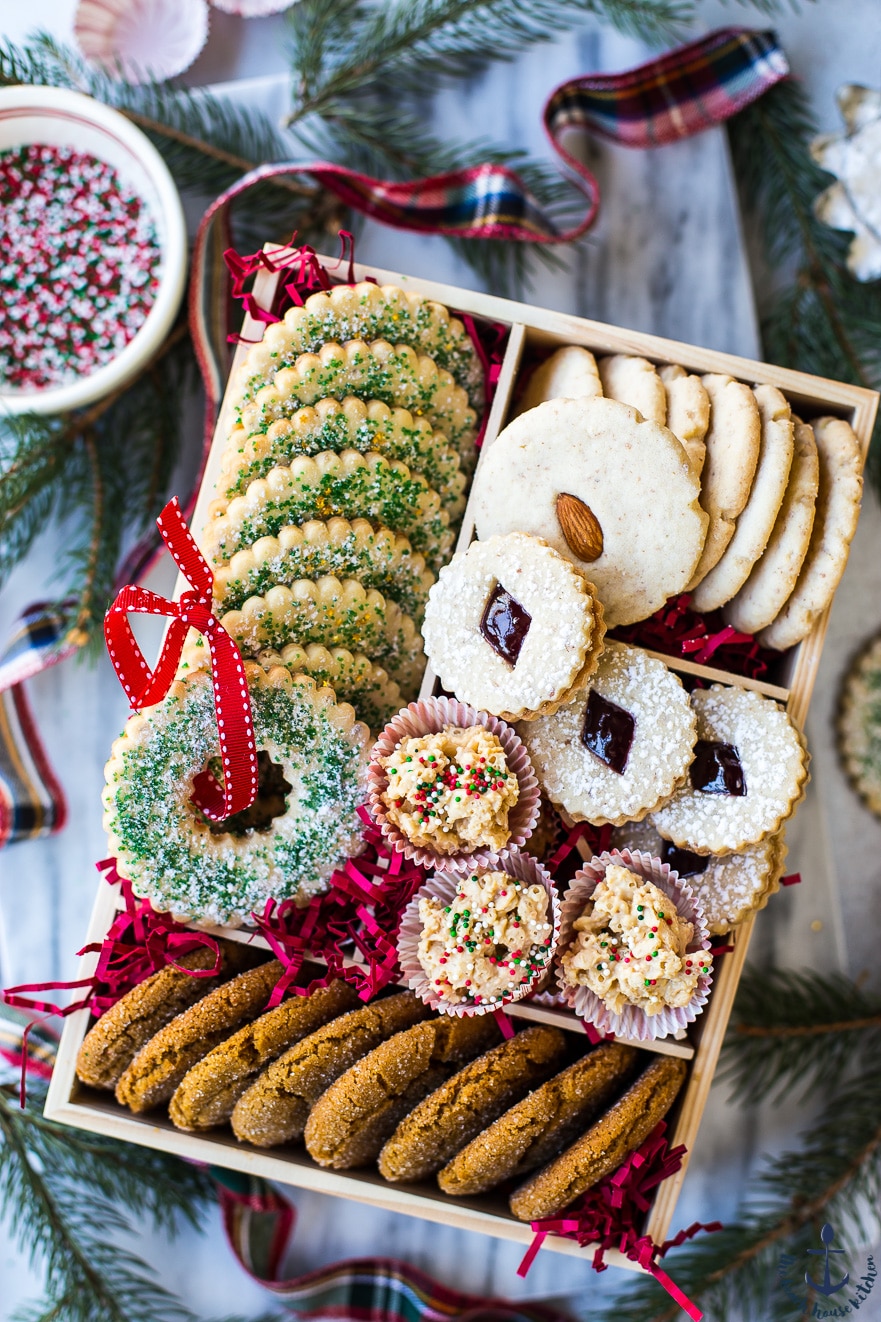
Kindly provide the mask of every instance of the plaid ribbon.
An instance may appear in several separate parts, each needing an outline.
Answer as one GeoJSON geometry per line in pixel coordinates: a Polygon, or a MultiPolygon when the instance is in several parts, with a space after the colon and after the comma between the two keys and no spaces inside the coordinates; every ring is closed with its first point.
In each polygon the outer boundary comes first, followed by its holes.
{"type": "MultiPolygon", "coordinates": [[[[296,1221],[296,1208],[266,1181],[257,1177],[211,1167],[227,1239],[242,1268],[260,1285],[272,1291],[291,1313],[303,1318],[336,1320],[347,1322],[447,1322],[448,1318],[474,1322],[570,1322],[560,1311],[538,1305],[519,1305],[502,1300],[484,1299],[454,1291],[402,1261],[376,1257],[357,1259],[333,1264],[298,1277],[284,1278],[281,1271],[296,1221]]],[[[59,1041],[51,1028],[5,1005],[0,1010],[0,1085],[17,1085],[24,1055],[29,1073],[46,1080],[50,1077],[59,1041]]]]}
{"type": "MultiPolygon", "coordinates": [[[[237,198],[266,179],[306,173],[351,207],[390,226],[431,234],[549,244],[569,242],[590,228],[599,208],[599,187],[592,173],[563,146],[563,137],[571,128],[587,131],[624,145],[642,148],[668,143],[721,123],[788,75],[788,64],[774,33],[727,27],[623,73],[583,76],[554,90],[544,110],[544,126],[555,149],[570,169],[587,210],[575,224],[562,230],[513,171],[502,165],[486,164],[406,183],[379,180],[323,161],[263,165],[248,174],[218,198],[202,218],[195,244],[190,286],[190,324],[207,396],[202,464],[183,515],[189,520],[200,484],[228,370],[229,274],[222,257],[229,244],[230,209],[237,198]]],[[[32,607],[13,641],[13,662],[22,660],[22,645],[32,662],[24,672],[4,657],[0,664],[0,844],[57,830],[64,823],[64,799],[47,763],[19,682],[75,649],[60,648],[61,625],[32,607]]],[[[122,569],[120,582],[136,582],[155,557],[157,542],[153,537],[135,546],[122,569]]]]}

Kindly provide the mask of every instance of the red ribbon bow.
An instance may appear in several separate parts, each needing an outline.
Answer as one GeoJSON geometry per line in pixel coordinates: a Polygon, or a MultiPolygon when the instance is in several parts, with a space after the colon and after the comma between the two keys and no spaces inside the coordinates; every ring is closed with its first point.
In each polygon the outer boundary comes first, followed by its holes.
{"type": "Polygon", "coordinates": [[[258,783],[257,759],[250,700],[241,653],[212,610],[213,575],[184,521],[177,498],[170,500],[156,521],[159,531],[177,565],[193,587],[174,602],[133,584],[122,588],[105,616],[104,631],[110,659],[134,710],[158,703],[168,692],[174,680],[188,630],[192,626],[205,637],[210,653],[215,706],[222,764],[223,787],[207,769],[194,778],[192,801],[211,821],[220,821],[250,806],[256,798],[258,783]],[[126,618],[129,612],[166,616],[171,620],[155,670],[151,672],[126,618]]]}

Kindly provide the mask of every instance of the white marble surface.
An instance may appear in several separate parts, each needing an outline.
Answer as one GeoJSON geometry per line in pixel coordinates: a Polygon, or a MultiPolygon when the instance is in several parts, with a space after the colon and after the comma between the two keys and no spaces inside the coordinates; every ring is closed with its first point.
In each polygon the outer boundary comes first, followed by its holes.
{"type": "MultiPolygon", "coordinates": [[[[529,296],[540,304],[753,356],[757,353],[756,324],[722,133],[717,132],[649,154],[591,148],[591,160],[604,189],[601,220],[559,273],[538,273],[529,296]]],[[[872,973],[881,909],[878,864],[881,828],[857,803],[837,769],[828,729],[841,669],[856,643],[881,624],[881,512],[870,498],[836,609],[810,722],[816,780],[791,836],[793,865],[802,869],[805,884],[782,892],[758,924],[752,958],[765,962],[872,973]]],[[[69,827],[55,839],[16,846],[0,855],[0,983],[72,976],[96,882],[93,862],[104,854],[99,798],[106,749],[125,719],[126,704],[107,662],[94,668],[71,661],[31,682],[29,692],[72,812],[69,827]]],[[[624,1280],[615,1270],[598,1277],[570,1259],[541,1253],[525,1285],[514,1274],[521,1250],[508,1244],[294,1190],[300,1220],[289,1267],[295,1272],[344,1257],[377,1253],[398,1255],[463,1288],[518,1297],[563,1297],[584,1318],[624,1280]]],[[[545,96],[563,78],[592,69],[628,67],[642,56],[637,44],[597,28],[541,49],[439,99],[436,119],[444,132],[470,134],[476,124],[498,139],[546,152],[538,116],[545,96]]],[[[713,1091],[675,1222],[729,1217],[758,1155],[793,1143],[800,1116],[792,1104],[748,1113],[730,1108],[720,1087],[713,1091]]],[[[825,0],[779,22],[794,68],[805,78],[823,128],[836,127],[833,90],[842,81],[880,82],[881,48],[878,0],[825,0]]],[[[267,1306],[266,1296],[234,1265],[216,1216],[174,1248],[146,1238],[135,1245],[204,1317],[235,1310],[247,1316],[267,1306]]],[[[194,83],[252,76],[283,69],[282,26],[278,18],[246,22],[214,10],[210,43],[191,75],[194,83]]],[[[472,287],[476,278],[439,240],[397,234],[369,224],[358,250],[361,259],[472,287]]],[[[56,572],[63,534],[49,533],[0,596],[0,638],[24,604],[41,594],[56,572]]],[[[73,0],[39,0],[29,6],[0,5],[0,29],[16,39],[36,24],[65,37],[73,0]]],[[[0,1238],[0,1322],[35,1288],[20,1258],[0,1238]]],[[[712,2],[700,10],[708,24],[756,21],[753,11],[712,2]]],[[[173,576],[164,565],[150,585],[168,592],[173,576]]],[[[881,1301],[865,1307],[860,1317],[881,1318],[881,1301]]]]}

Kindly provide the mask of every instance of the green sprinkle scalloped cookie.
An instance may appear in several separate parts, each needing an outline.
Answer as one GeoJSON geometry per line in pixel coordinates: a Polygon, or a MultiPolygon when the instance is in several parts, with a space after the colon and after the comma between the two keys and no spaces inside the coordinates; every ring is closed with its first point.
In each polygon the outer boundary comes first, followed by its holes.
{"type": "Polygon", "coordinates": [[[122,735],[113,744],[102,797],[109,848],[136,893],[179,920],[238,926],[269,899],[294,899],[299,906],[326,890],[332,871],[361,848],[361,824],[356,810],[365,799],[368,732],[349,705],[337,705],[333,692],[306,676],[292,677],[284,666],[268,670],[246,661],[257,749],[281,770],[284,786],[272,785],[280,812],[263,824],[253,825],[259,804],[225,823],[211,824],[191,802],[193,778],[219,758],[212,683],[208,670],[196,670],[175,681],[163,702],[130,717],[122,735]]]}

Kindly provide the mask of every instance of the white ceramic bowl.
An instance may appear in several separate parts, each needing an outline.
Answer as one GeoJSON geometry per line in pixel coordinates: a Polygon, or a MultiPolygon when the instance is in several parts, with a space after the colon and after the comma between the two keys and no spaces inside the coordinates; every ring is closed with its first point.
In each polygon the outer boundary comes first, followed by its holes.
{"type": "Polygon", "coordinates": [[[175,320],[184,291],[187,267],[187,239],[184,215],[177,190],[164,161],[145,135],[122,115],[90,97],[63,89],[36,86],[0,89],[0,150],[33,143],[66,146],[92,155],[116,168],[122,181],[135,190],[148,207],[155,224],[160,248],[159,280],[155,300],[141,328],[115,357],[88,375],[66,384],[35,391],[16,390],[0,385],[0,413],[24,413],[55,414],[83,407],[125,385],[158,350],[175,320]]]}

